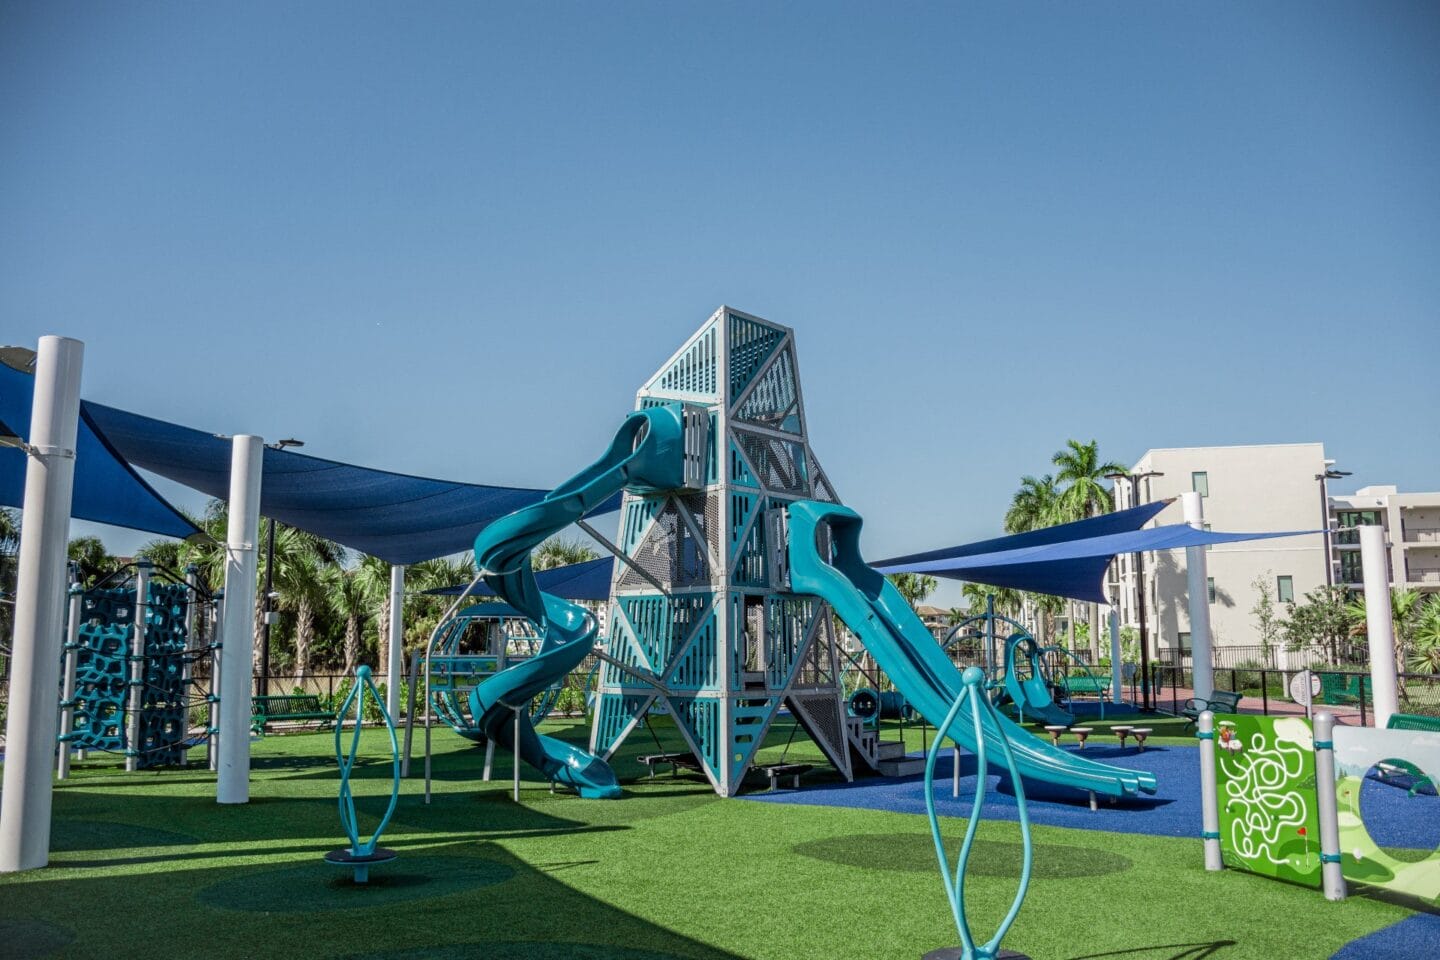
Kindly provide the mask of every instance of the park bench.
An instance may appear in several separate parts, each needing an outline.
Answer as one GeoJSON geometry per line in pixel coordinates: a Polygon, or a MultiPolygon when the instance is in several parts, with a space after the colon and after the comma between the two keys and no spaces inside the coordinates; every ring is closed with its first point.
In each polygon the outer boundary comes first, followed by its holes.
{"type": "MultiPolygon", "coordinates": [[[[1356,705],[1360,703],[1362,684],[1365,675],[1356,673],[1341,673],[1317,672],[1321,685],[1321,703],[1333,705],[1356,705]]],[[[1367,704],[1373,703],[1372,691],[1366,687],[1364,699],[1367,704]]]]}
{"type": "MultiPolygon", "coordinates": [[[[1414,765],[1395,759],[1390,759],[1378,765],[1383,776],[1401,774],[1410,777],[1412,782],[1407,795],[1413,797],[1423,786],[1430,786],[1433,791],[1436,783],[1414,765]]],[[[1433,732],[1440,732],[1440,717],[1396,713],[1391,715],[1386,725],[1386,729],[1433,732]]]]}
{"type": "Polygon", "coordinates": [[[1068,696],[1083,695],[1103,698],[1109,695],[1111,683],[1111,677],[1100,675],[1066,676],[1062,681],[1063,689],[1068,696]]]}
{"type": "Polygon", "coordinates": [[[801,775],[813,769],[812,765],[801,763],[780,763],[758,768],[769,777],[769,791],[773,792],[777,787],[778,780],[782,777],[792,777],[792,789],[798,789],[801,775]]]}
{"type": "Polygon", "coordinates": [[[289,694],[281,695],[252,696],[252,707],[251,732],[263,736],[268,724],[280,722],[298,722],[321,721],[322,728],[335,722],[335,712],[323,708],[317,694],[289,694]]]}
{"type": "Polygon", "coordinates": [[[655,766],[660,765],[670,765],[672,776],[677,775],[679,768],[703,772],[703,768],[698,757],[692,752],[676,752],[674,753],[662,753],[642,755],[638,758],[639,762],[647,767],[650,777],[654,776],[655,766]]]}
{"type": "Polygon", "coordinates": [[[1187,727],[1197,724],[1200,713],[1209,710],[1215,713],[1236,713],[1241,696],[1239,692],[1223,691],[1213,691],[1209,699],[1193,698],[1187,700],[1181,714],[1187,718],[1187,727]]]}

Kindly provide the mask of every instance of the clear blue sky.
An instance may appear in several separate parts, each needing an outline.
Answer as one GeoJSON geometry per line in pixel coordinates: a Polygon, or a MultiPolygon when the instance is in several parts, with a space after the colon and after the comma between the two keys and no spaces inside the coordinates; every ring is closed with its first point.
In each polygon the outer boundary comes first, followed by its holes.
{"type": "Polygon", "coordinates": [[[873,557],[994,534],[1020,474],[1043,471],[1065,437],[1099,438],[1103,454],[1129,462],[1150,446],[1320,440],[1357,482],[1439,488],[1440,208],[1440,8],[1433,3],[1133,4],[166,4],[30,2],[0,5],[0,340],[27,343],[50,331],[85,339],[87,397],[215,431],[303,437],[314,454],[446,478],[549,487],[589,460],[632,404],[634,388],[721,302],[796,327],[814,445],[843,497],[868,517],[867,550],[873,557]]]}

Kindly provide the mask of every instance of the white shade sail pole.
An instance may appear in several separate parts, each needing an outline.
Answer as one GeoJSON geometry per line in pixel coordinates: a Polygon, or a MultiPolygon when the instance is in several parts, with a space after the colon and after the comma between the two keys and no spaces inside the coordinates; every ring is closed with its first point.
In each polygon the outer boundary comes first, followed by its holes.
{"type": "Polygon", "coordinates": [[[264,442],[259,436],[237,435],[233,438],[225,564],[224,595],[230,600],[223,605],[220,693],[217,802],[223,804],[247,803],[249,799],[251,684],[254,637],[254,601],[257,580],[259,515],[264,442]]]}
{"type": "Polygon", "coordinates": [[[19,545],[3,787],[0,791],[0,873],[44,867],[48,862],[52,811],[53,763],[56,752],[65,605],[68,585],[67,546],[72,499],[84,345],[80,341],[56,336],[41,337],[36,356],[33,406],[28,443],[22,531],[19,545]]]}
{"type": "MultiPolygon", "coordinates": [[[[1194,696],[1207,701],[1213,694],[1213,652],[1209,609],[1207,552],[1204,545],[1186,547],[1188,608],[1191,638],[1194,696]]],[[[1203,501],[1200,492],[1186,491],[1181,494],[1184,522],[1197,530],[1204,530],[1203,501]]]]}
{"type": "Polygon", "coordinates": [[[392,564],[389,612],[389,645],[387,661],[387,673],[386,706],[392,718],[400,717],[400,700],[403,681],[403,598],[405,578],[405,566],[392,564]]]}
{"type": "Polygon", "coordinates": [[[1358,527],[1362,562],[1368,645],[1374,704],[1374,726],[1384,728],[1392,714],[1398,711],[1398,698],[1394,635],[1384,528],[1378,525],[1363,525],[1358,527]]]}

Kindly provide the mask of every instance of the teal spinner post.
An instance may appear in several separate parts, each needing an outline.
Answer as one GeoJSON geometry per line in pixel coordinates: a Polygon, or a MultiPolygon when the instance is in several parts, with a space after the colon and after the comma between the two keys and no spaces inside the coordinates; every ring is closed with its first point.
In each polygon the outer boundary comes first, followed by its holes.
{"type": "Polygon", "coordinates": [[[370,667],[362,665],[356,670],[356,681],[336,715],[335,734],[336,754],[341,776],[339,799],[340,817],[351,845],[325,854],[326,863],[353,868],[355,884],[367,883],[371,866],[392,861],[398,857],[397,852],[377,845],[397,806],[400,781],[400,753],[393,720],[385,708],[384,700],[372,681],[370,667]],[[360,841],[357,817],[350,779],[357,755],[367,692],[381,714],[389,737],[392,754],[392,790],[388,806],[371,838],[364,842],[360,841]],[[346,718],[351,716],[352,705],[354,725],[348,753],[342,749],[342,736],[346,718]]]}
{"type": "Polygon", "coordinates": [[[1004,760],[1014,786],[1023,844],[1023,862],[1019,885],[1014,901],[993,937],[982,945],[976,943],[966,916],[964,890],[966,868],[970,859],[986,793],[986,739],[981,733],[988,715],[992,729],[1000,729],[995,709],[983,694],[985,675],[979,667],[971,666],[963,672],[963,688],[948,712],[927,755],[924,781],[926,804],[942,880],[962,946],[937,949],[925,954],[923,960],[991,960],[997,958],[1027,959],[1024,954],[1000,950],[1000,943],[1015,921],[1027,891],[1032,869],[1033,845],[1023,784],[1008,739],[1000,738],[1004,760]],[[968,700],[975,736],[977,767],[977,784],[971,812],[962,844],[952,873],[941,834],[934,796],[934,777],[936,764],[944,743],[968,700]]]}

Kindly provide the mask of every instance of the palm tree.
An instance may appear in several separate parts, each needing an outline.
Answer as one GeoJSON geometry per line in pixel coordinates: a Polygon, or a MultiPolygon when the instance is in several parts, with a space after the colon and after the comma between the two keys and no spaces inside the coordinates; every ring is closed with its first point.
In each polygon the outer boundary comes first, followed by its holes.
{"type": "Polygon", "coordinates": [[[577,540],[565,540],[557,534],[544,541],[532,552],[531,559],[533,569],[540,571],[562,566],[598,559],[598,554],[584,542],[577,540]]]}
{"type": "Polygon", "coordinates": [[[913,609],[918,607],[928,596],[932,594],[938,585],[936,578],[931,576],[913,573],[900,573],[886,576],[913,609]]]}
{"type": "Polygon", "coordinates": [[[1419,606],[1419,612],[1415,617],[1415,622],[1412,638],[1412,643],[1406,665],[1409,670],[1416,673],[1432,674],[1440,673],[1440,596],[1435,596],[1419,606]]]}
{"type": "Polygon", "coordinates": [[[1038,478],[1028,475],[1022,477],[1020,489],[1013,496],[1011,505],[1004,518],[1004,528],[1007,533],[1021,533],[1056,524],[1058,493],[1055,477],[1048,474],[1038,478]]]}
{"type": "MultiPolygon", "coordinates": [[[[1093,439],[1086,444],[1073,439],[1067,439],[1065,448],[1055,453],[1051,461],[1058,470],[1057,481],[1067,485],[1059,497],[1059,513],[1065,522],[1072,522],[1111,512],[1114,506],[1112,490],[1105,483],[1106,475],[1124,472],[1125,466],[1113,461],[1101,462],[1098,451],[1098,441],[1093,439]]],[[[1098,631],[1093,628],[1098,621],[1098,604],[1091,603],[1087,607],[1087,622],[1092,625],[1089,632],[1092,662],[1099,658],[1098,631]]],[[[1070,632],[1070,647],[1074,649],[1075,631],[1075,604],[1071,601],[1070,632]]]]}
{"type": "Polygon", "coordinates": [[[95,536],[86,536],[72,539],[67,546],[68,559],[79,567],[81,583],[88,586],[119,569],[121,565],[118,559],[107,552],[101,539],[95,536]]]}
{"type": "Polygon", "coordinates": [[[1055,479],[1058,483],[1066,485],[1058,497],[1058,513],[1066,523],[1097,516],[1113,511],[1113,494],[1104,481],[1107,474],[1125,472],[1125,466],[1113,461],[1101,463],[1098,452],[1098,441],[1092,440],[1086,444],[1069,438],[1064,449],[1054,454],[1051,461],[1058,469],[1055,479]]]}
{"type": "Polygon", "coordinates": [[[373,598],[359,574],[359,568],[345,569],[339,566],[326,567],[323,574],[326,585],[326,600],[334,614],[344,620],[343,671],[346,675],[353,674],[362,657],[363,626],[366,615],[373,609],[373,598]]]}
{"type": "Polygon", "coordinates": [[[380,558],[367,555],[362,557],[355,571],[355,575],[366,596],[371,609],[379,608],[375,619],[377,656],[384,662],[388,662],[390,605],[391,564],[380,558]]]}

